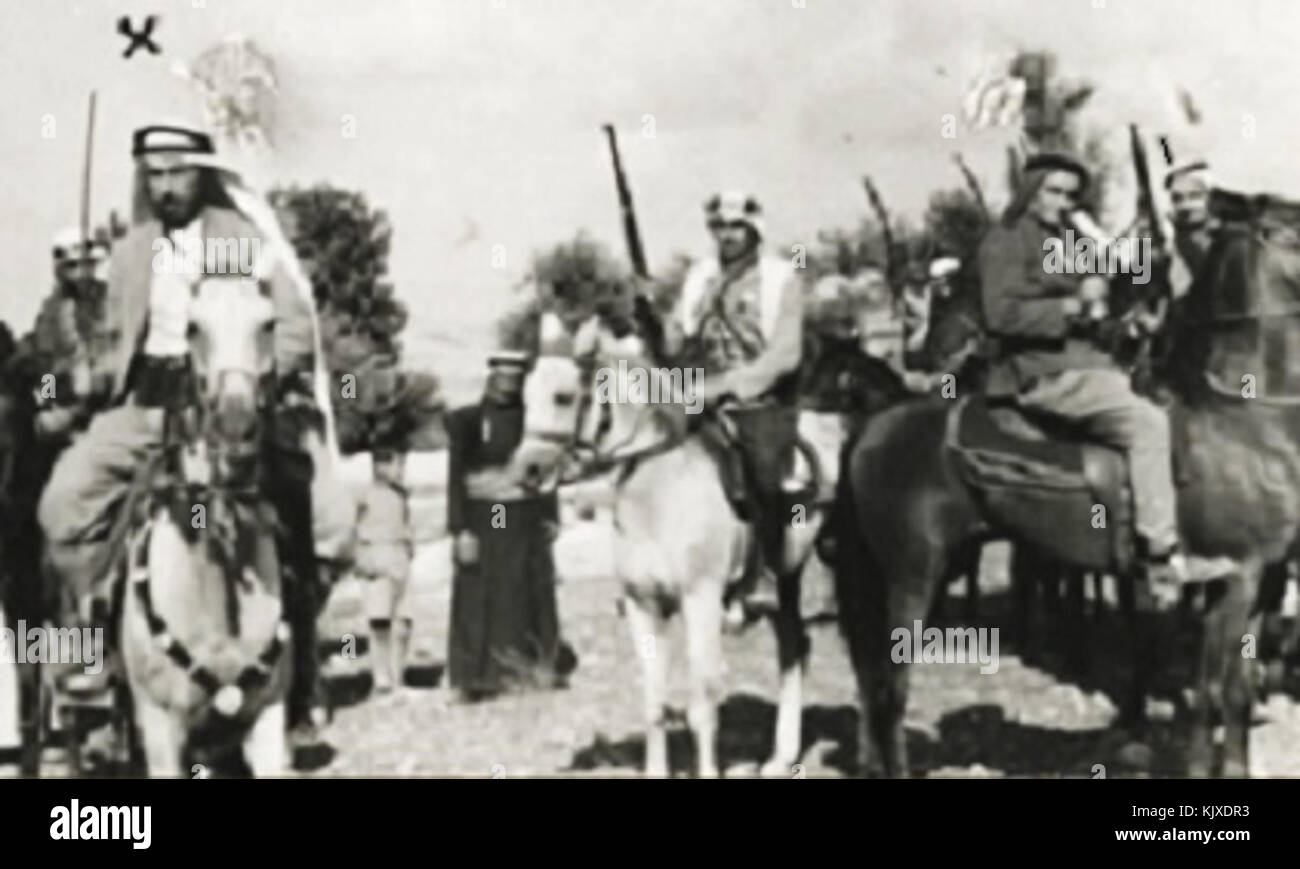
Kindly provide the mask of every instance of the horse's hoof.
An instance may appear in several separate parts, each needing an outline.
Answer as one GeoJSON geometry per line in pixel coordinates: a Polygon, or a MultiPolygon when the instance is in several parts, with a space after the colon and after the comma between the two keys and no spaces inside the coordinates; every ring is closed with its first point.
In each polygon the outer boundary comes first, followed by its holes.
{"type": "Polygon", "coordinates": [[[1230,760],[1225,759],[1223,764],[1222,777],[1227,778],[1249,778],[1249,773],[1246,763],[1242,761],[1230,760]]]}
{"type": "Polygon", "coordinates": [[[702,779],[717,779],[721,777],[717,766],[712,767],[700,768],[697,774],[697,778],[702,779]]]}
{"type": "Polygon", "coordinates": [[[772,758],[765,762],[759,769],[759,775],[764,778],[786,778],[793,777],[795,773],[793,762],[787,762],[776,758],[772,758]]]}

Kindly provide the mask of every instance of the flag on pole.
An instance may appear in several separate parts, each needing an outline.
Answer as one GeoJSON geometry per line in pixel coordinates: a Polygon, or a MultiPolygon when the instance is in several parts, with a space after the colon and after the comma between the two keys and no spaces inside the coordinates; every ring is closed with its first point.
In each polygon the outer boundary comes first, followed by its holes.
{"type": "Polygon", "coordinates": [[[270,57],[260,50],[252,40],[238,36],[230,36],[201,53],[191,64],[176,63],[172,68],[173,72],[191,83],[202,96],[207,125],[232,143],[253,150],[268,148],[273,146],[273,126],[272,105],[277,89],[276,68],[270,57]]]}
{"type": "Polygon", "coordinates": [[[965,122],[976,129],[984,129],[992,126],[1005,127],[1017,121],[1022,115],[1027,82],[1022,78],[998,71],[986,71],[972,81],[963,100],[963,114],[965,122]]]}

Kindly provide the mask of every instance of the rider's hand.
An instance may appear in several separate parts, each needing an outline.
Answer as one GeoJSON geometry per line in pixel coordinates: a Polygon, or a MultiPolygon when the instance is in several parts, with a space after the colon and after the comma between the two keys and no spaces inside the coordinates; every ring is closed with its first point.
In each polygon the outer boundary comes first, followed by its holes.
{"type": "Polygon", "coordinates": [[[471,532],[466,530],[459,533],[456,537],[454,543],[454,558],[457,563],[468,565],[477,563],[479,556],[479,542],[476,536],[471,532]]]}

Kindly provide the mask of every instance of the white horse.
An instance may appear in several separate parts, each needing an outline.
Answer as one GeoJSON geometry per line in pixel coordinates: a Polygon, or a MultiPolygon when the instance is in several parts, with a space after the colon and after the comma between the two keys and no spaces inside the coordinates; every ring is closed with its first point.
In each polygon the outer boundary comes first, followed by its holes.
{"type": "MultiPolygon", "coordinates": [[[[647,359],[641,339],[633,335],[618,340],[594,320],[580,331],[580,352],[573,352],[571,339],[542,352],[524,384],[525,432],[511,463],[521,477],[554,478],[576,447],[587,448],[596,467],[617,468],[614,503],[615,569],[623,587],[622,608],[643,673],[646,743],[645,774],[666,777],[668,766],[665,712],[668,648],[663,639],[667,618],[680,609],[685,623],[690,680],[688,723],[696,738],[698,775],[717,776],[717,708],[723,694],[721,641],[727,585],[741,580],[752,566],[753,529],[732,510],[721,482],[717,463],[697,435],[684,432],[682,408],[634,402],[600,403],[589,370],[574,357],[595,362],[596,369],[617,370],[620,361],[661,381],[666,396],[668,374],[647,359]],[[608,408],[606,419],[596,410],[608,408]]],[[[808,644],[799,609],[800,576],[825,515],[821,505],[809,504],[787,528],[786,561],[778,570],[779,612],[774,620],[780,665],[779,701],[773,754],[760,768],[764,776],[789,776],[801,753],[802,678],[808,644]]],[[[548,314],[541,331],[554,335],[562,327],[548,314]]]]}
{"type": "Polygon", "coordinates": [[[181,438],[180,473],[145,497],[148,517],[128,537],[128,562],[122,609],[121,647],[137,725],[151,776],[195,776],[203,771],[183,766],[187,748],[239,746],[250,770],[257,776],[283,775],[288,767],[284,700],[289,684],[289,627],[282,610],[273,518],[259,491],[262,402],[268,399],[258,385],[271,366],[268,328],[272,320],[271,303],[251,280],[209,279],[200,284],[190,315],[197,334],[193,357],[201,388],[192,430],[181,438]]]}

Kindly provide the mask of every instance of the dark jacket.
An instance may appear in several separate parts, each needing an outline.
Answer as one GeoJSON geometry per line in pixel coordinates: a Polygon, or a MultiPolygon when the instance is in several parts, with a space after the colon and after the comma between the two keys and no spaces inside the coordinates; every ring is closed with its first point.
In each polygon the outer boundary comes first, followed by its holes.
{"type": "Polygon", "coordinates": [[[986,391],[993,396],[1014,395],[1029,387],[1034,380],[1072,369],[1113,369],[1117,364],[1066,316],[1064,299],[1077,296],[1081,275],[1048,273],[1043,263],[1049,252],[1044,246],[1045,239],[1059,236],[1059,232],[1048,228],[1026,213],[1010,227],[997,223],[985,236],[978,254],[984,321],[993,345],[989,348],[991,363],[986,391]]]}
{"type": "MultiPolygon", "coordinates": [[[[467,490],[467,475],[490,466],[498,466],[506,464],[522,439],[524,415],[523,405],[499,405],[486,401],[452,410],[445,416],[445,426],[448,436],[448,503],[447,526],[449,533],[455,534],[470,527],[469,504],[472,500],[467,490]]],[[[552,518],[558,517],[558,500],[555,492],[538,496],[544,505],[546,514],[552,518]]]]}

